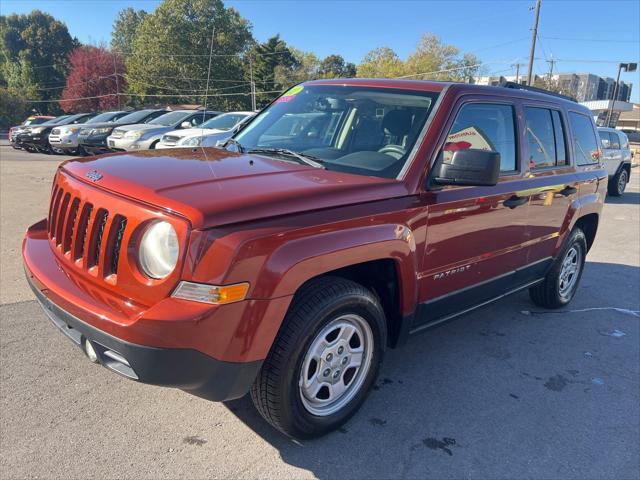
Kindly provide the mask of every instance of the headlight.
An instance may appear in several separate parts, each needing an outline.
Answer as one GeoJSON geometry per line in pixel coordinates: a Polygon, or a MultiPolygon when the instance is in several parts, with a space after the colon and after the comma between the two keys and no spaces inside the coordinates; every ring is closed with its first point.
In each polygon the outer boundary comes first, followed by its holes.
{"type": "Polygon", "coordinates": [[[125,133],[124,137],[131,139],[140,139],[144,134],[144,132],[142,131],[129,131],[125,133]]]}
{"type": "Polygon", "coordinates": [[[44,127],[35,127],[30,130],[30,133],[37,133],[35,134],[41,133],[44,129],[44,127]]]}
{"type": "Polygon", "coordinates": [[[97,128],[93,130],[93,134],[104,134],[109,133],[114,129],[109,127],[105,127],[103,128],[97,128]]]}
{"type": "Polygon", "coordinates": [[[165,221],[156,221],[149,225],[142,237],[139,249],[139,262],[142,269],[149,277],[159,279],[163,278],[170,274],[175,268],[178,260],[179,248],[177,235],[175,230],[171,224],[165,221]]]}
{"type": "Polygon", "coordinates": [[[181,144],[189,146],[200,146],[202,143],[202,137],[196,136],[192,137],[190,137],[185,139],[184,141],[180,142],[181,144]]]}

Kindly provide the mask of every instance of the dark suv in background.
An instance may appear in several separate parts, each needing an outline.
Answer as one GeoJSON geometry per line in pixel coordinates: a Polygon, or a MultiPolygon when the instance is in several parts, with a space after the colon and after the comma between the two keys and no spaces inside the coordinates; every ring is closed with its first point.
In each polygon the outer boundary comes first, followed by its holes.
{"type": "Polygon", "coordinates": [[[168,112],[164,109],[145,109],[131,112],[113,122],[105,122],[88,125],[80,129],[78,140],[81,150],[90,155],[94,155],[111,151],[107,145],[107,138],[116,127],[138,124],[144,124],[168,112]]]}
{"type": "Polygon", "coordinates": [[[63,116],[37,126],[25,128],[17,137],[17,143],[30,151],[38,151],[44,153],[52,153],[52,149],[49,143],[48,138],[53,128],[66,125],[77,124],[82,124],[96,115],[95,113],[80,113],[71,115],[63,116]]]}

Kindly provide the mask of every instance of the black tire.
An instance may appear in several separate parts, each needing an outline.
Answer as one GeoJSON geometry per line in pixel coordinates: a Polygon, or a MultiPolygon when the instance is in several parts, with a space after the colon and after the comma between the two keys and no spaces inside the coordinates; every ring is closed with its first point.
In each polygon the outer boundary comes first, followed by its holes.
{"type": "Polygon", "coordinates": [[[251,397],[259,413],[273,426],[285,434],[295,438],[315,438],[336,429],[347,421],[359,408],[367,396],[377,377],[384,354],[387,334],[384,312],[375,294],[358,283],[338,277],[321,277],[306,284],[295,296],[274,343],[251,389],[251,397]],[[308,350],[323,328],[342,315],[353,314],[366,321],[372,334],[371,362],[368,370],[362,373],[362,382],[349,401],[333,414],[322,416],[313,415],[304,405],[299,385],[303,361],[308,350]]]}
{"type": "Polygon", "coordinates": [[[585,259],[587,251],[586,237],[581,229],[576,227],[571,232],[566,240],[565,244],[550,270],[545,277],[544,281],[530,288],[529,291],[531,300],[536,304],[544,308],[555,309],[563,307],[571,301],[577,291],[584,268],[585,259]],[[561,275],[563,263],[572,249],[575,249],[579,255],[577,277],[569,290],[561,295],[561,275]]]}
{"type": "Polygon", "coordinates": [[[608,183],[608,191],[609,195],[613,196],[618,197],[622,196],[626,187],[628,180],[628,174],[625,168],[622,168],[608,183]]]}

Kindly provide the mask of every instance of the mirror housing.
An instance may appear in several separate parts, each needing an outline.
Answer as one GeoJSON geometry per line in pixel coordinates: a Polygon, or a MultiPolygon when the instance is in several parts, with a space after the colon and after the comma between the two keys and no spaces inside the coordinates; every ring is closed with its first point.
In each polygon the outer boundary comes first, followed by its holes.
{"type": "Polygon", "coordinates": [[[192,127],[191,123],[189,121],[185,121],[181,123],[180,127],[184,129],[188,129],[192,127]]]}
{"type": "Polygon", "coordinates": [[[440,185],[488,186],[493,186],[497,184],[500,172],[500,156],[499,152],[477,149],[456,150],[448,162],[443,161],[437,166],[433,176],[434,182],[440,185]]]}

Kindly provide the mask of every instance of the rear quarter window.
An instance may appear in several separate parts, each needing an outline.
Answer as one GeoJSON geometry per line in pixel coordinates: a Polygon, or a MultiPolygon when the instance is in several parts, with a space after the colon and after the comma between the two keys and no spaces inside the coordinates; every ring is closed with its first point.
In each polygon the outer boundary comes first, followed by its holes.
{"type": "Polygon", "coordinates": [[[591,118],[585,115],[574,112],[569,112],[569,120],[573,134],[573,140],[576,162],[577,165],[586,165],[599,163],[599,149],[598,142],[591,118]]]}

